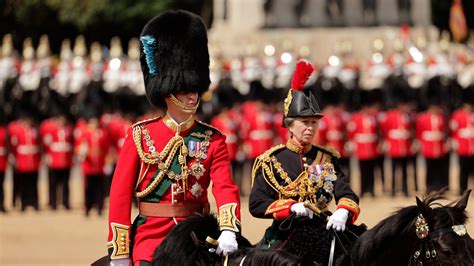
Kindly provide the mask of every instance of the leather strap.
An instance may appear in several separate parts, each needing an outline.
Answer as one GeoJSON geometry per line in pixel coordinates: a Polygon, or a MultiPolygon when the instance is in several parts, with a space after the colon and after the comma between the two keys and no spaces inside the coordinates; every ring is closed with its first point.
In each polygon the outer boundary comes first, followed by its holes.
{"type": "Polygon", "coordinates": [[[161,203],[143,202],[139,202],[139,213],[142,215],[156,217],[188,217],[196,213],[209,213],[210,207],[208,203],[192,202],[182,202],[174,204],[168,203],[161,203]]]}

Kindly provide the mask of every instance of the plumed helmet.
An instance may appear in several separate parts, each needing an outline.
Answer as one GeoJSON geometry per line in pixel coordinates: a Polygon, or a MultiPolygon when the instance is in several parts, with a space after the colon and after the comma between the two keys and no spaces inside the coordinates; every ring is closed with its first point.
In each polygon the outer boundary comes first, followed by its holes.
{"type": "Polygon", "coordinates": [[[209,61],[208,42],[206,28],[202,20],[199,16],[189,12],[181,10],[175,11],[167,11],[151,19],[144,27],[140,37],[140,58],[141,66],[144,78],[146,93],[149,100],[152,104],[158,107],[165,107],[164,99],[170,95],[180,92],[196,92],[200,95],[207,91],[210,84],[209,69],[209,61]]]}
{"type": "Polygon", "coordinates": [[[284,118],[291,117],[289,118],[300,117],[308,117],[312,116],[321,117],[323,116],[315,96],[314,96],[312,91],[304,87],[304,86],[314,70],[311,64],[305,61],[301,61],[297,63],[295,72],[292,80],[291,87],[286,98],[284,102],[284,118]]]}

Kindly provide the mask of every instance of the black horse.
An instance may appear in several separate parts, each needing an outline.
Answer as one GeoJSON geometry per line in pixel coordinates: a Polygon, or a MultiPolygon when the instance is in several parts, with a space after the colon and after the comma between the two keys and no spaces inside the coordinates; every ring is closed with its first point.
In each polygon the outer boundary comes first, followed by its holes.
{"type": "Polygon", "coordinates": [[[474,265],[474,241],[467,233],[465,226],[467,216],[465,211],[471,190],[466,191],[459,200],[443,206],[437,201],[443,198],[444,189],[426,196],[422,202],[417,196],[417,205],[406,207],[383,220],[373,228],[362,235],[352,249],[350,254],[340,259],[338,264],[343,265],[470,265],[474,265]]]}
{"type": "Polygon", "coordinates": [[[308,265],[299,257],[283,251],[275,250],[264,250],[253,247],[251,243],[245,238],[239,235],[237,239],[239,250],[226,256],[221,256],[212,251],[216,247],[213,240],[217,239],[219,235],[219,227],[217,219],[214,215],[206,214],[197,214],[181,222],[175,226],[155,252],[152,265],[200,265],[204,266],[215,265],[230,265],[228,266],[249,265],[261,266],[270,265],[308,265]]]}
{"type": "MultiPolygon", "coordinates": [[[[335,260],[337,265],[474,265],[474,242],[468,234],[464,225],[468,219],[465,211],[471,190],[465,192],[459,200],[443,206],[437,201],[442,200],[445,189],[426,196],[423,201],[416,197],[417,205],[406,207],[401,209],[372,228],[364,233],[357,240],[357,235],[361,234],[364,227],[349,226],[344,234],[333,234],[336,244],[335,260]]],[[[182,222],[173,229],[165,240],[155,252],[154,263],[181,265],[223,265],[225,259],[228,265],[319,265],[313,261],[322,261],[326,264],[329,254],[331,238],[323,237],[319,233],[324,229],[320,222],[308,220],[304,221],[298,220],[292,221],[300,223],[292,233],[286,242],[283,250],[264,250],[253,247],[243,236],[238,238],[239,250],[225,258],[208,251],[216,247],[206,241],[207,235],[216,240],[219,234],[217,219],[211,215],[197,215],[182,222]]]]}

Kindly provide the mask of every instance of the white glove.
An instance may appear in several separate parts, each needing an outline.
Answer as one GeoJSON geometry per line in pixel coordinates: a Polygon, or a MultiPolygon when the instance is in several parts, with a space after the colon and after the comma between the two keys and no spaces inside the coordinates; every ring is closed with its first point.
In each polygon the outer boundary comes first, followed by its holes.
{"type": "Polygon", "coordinates": [[[110,266],[128,266],[132,265],[130,258],[124,258],[122,259],[112,259],[110,262],[110,266]]]}
{"type": "Polygon", "coordinates": [[[238,245],[236,240],[236,236],[235,232],[227,230],[223,230],[220,235],[217,241],[219,243],[217,248],[216,253],[219,254],[223,253],[225,255],[238,249],[238,245]]]}
{"type": "Polygon", "coordinates": [[[332,228],[336,230],[337,231],[344,231],[345,229],[346,222],[348,218],[349,212],[348,210],[342,208],[338,209],[330,216],[325,229],[329,230],[332,228]]]}
{"type": "Polygon", "coordinates": [[[304,202],[300,202],[292,205],[291,206],[290,210],[298,216],[306,216],[312,219],[314,214],[312,210],[309,209],[304,206],[304,202]]]}

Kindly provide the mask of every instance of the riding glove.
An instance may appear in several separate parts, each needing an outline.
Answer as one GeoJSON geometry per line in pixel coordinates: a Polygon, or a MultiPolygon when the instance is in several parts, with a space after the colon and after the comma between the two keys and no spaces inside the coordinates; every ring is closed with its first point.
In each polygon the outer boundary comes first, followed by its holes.
{"type": "Polygon", "coordinates": [[[348,218],[349,212],[348,210],[341,208],[339,209],[338,209],[330,216],[328,221],[326,227],[327,230],[334,229],[337,231],[344,231],[345,229],[346,222],[348,218]]]}
{"type": "Polygon", "coordinates": [[[235,232],[226,230],[223,230],[220,235],[217,241],[219,243],[217,248],[216,253],[219,254],[223,253],[225,255],[238,249],[238,246],[235,232]]]}
{"type": "Polygon", "coordinates": [[[126,258],[122,259],[114,259],[110,261],[110,266],[128,266],[132,265],[131,260],[129,258],[126,258]]]}
{"type": "Polygon", "coordinates": [[[290,210],[298,216],[306,216],[312,219],[314,214],[312,210],[309,209],[304,206],[304,202],[299,202],[301,203],[296,203],[292,205],[291,206],[290,210]]]}

